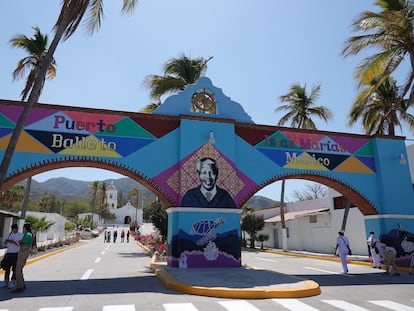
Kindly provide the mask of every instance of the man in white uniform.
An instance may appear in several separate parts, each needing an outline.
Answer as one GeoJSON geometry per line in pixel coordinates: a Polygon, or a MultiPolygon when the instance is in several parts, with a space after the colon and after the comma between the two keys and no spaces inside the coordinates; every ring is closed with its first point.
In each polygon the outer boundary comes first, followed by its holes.
{"type": "Polygon", "coordinates": [[[5,277],[4,279],[5,283],[4,287],[13,288],[15,287],[16,279],[15,269],[16,270],[17,257],[19,250],[19,242],[22,238],[22,233],[18,232],[18,228],[17,224],[12,224],[11,228],[11,232],[9,233],[8,238],[4,241],[7,246],[7,251],[5,255],[5,264],[4,268],[5,272],[5,277]],[[11,268],[13,268],[13,273],[10,281],[10,274],[11,268]]]}

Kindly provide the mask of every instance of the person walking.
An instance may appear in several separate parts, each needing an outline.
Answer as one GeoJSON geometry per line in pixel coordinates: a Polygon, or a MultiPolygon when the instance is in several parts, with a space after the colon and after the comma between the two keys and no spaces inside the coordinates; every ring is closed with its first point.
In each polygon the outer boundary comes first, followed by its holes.
{"type": "Polygon", "coordinates": [[[121,243],[125,242],[124,241],[125,233],[123,229],[121,232],[120,238],[121,236],[121,243]]]}
{"type": "Polygon", "coordinates": [[[117,231],[116,229],[113,233],[113,242],[116,243],[117,236],[118,234],[117,235],[117,231]]]}
{"type": "Polygon", "coordinates": [[[128,230],[126,234],[127,239],[127,243],[129,243],[130,231],[128,230]]]}
{"type": "Polygon", "coordinates": [[[376,245],[377,242],[379,242],[378,238],[376,238],[375,233],[372,229],[370,232],[370,235],[367,240],[368,248],[369,246],[371,256],[373,263],[373,268],[381,268],[381,256],[379,250],[376,245]]]}
{"type": "Polygon", "coordinates": [[[344,232],[345,231],[342,230],[338,231],[338,237],[336,240],[336,245],[335,252],[339,255],[341,262],[343,270],[343,274],[347,274],[348,273],[347,260],[347,256],[349,252],[349,242],[348,237],[344,236],[344,232]]]}
{"type": "Polygon", "coordinates": [[[32,236],[30,224],[26,223],[23,227],[23,235],[22,239],[18,242],[19,246],[19,250],[17,258],[16,269],[16,287],[10,292],[14,293],[18,293],[24,291],[26,287],[24,282],[23,269],[29,256],[33,241],[33,236],[32,236]]]}
{"type": "Polygon", "coordinates": [[[8,236],[8,237],[5,241],[6,247],[7,245],[7,250],[3,260],[4,260],[4,264],[3,268],[5,272],[4,279],[5,283],[4,287],[8,287],[9,289],[13,289],[16,285],[16,268],[17,258],[19,250],[19,241],[22,239],[23,235],[21,232],[18,232],[18,224],[11,224],[11,231],[8,236]],[[13,273],[10,281],[10,274],[12,268],[13,269],[13,273]]]}
{"type": "Polygon", "coordinates": [[[391,246],[386,244],[387,242],[386,240],[382,240],[376,243],[378,249],[379,249],[384,261],[386,272],[382,275],[386,276],[390,275],[390,266],[392,266],[393,270],[393,275],[397,276],[401,275],[400,274],[396,265],[395,261],[397,253],[395,248],[391,246]]]}

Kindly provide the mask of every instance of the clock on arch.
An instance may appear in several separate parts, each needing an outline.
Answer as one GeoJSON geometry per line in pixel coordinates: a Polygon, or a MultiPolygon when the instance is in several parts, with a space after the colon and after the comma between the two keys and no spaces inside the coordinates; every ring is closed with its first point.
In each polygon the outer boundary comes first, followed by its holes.
{"type": "Polygon", "coordinates": [[[205,90],[201,90],[203,91],[198,91],[193,94],[191,99],[192,105],[191,111],[196,112],[208,114],[216,114],[216,104],[213,93],[210,92],[205,90]]]}

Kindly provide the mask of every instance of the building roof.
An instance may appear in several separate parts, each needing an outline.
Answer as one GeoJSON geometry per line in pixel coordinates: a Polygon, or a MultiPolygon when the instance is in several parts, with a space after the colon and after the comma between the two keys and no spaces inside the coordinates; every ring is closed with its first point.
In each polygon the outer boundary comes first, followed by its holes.
{"type": "MultiPolygon", "coordinates": [[[[305,210],[290,212],[285,213],[285,221],[290,220],[292,220],[298,217],[302,217],[307,216],[322,214],[322,213],[330,210],[329,208],[326,207],[322,208],[305,210]]],[[[281,217],[282,216],[278,215],[271,218],[265,220],[265,224],[266,223],[280,222],[281,221],[281,217]]]]}

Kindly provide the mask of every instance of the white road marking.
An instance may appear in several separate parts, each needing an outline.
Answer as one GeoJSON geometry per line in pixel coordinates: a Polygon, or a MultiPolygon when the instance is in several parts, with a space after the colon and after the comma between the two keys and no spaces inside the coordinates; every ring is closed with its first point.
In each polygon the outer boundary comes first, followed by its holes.
{"type": "Polygon", "coordinates": [[[89,269],[82,275],[81,280],[87,280],[93,271],[93,269],[89,269]]]}
{"type": "Polygon", "coordinates": [[[255,258],[261,260],[265,261],[274,262],[278,262],[278,260],[269,259],[261,257],[257,257],[255,258]]]}
{"type": "Polygon", "coordinates": [[[111,306],[104,306],[102,310],[105,311],[135,311],[135,306],[133,305],[113,305],[111,306]]]}
{"type": "Polygon", "coordinates": [[[104,255],[105,253],[105,251],[103,251],[99,254],[104,255]]]}
{"type": "Polygon", "coordinates": [[[297,299],[273,299],[271,300],[277,303],[290,310],[294,310],[294,311],[298,310],[303,311],[318,311],[319,309],[314,308],[305,304],[297,299]]]}
{"type": "Polygon", "coordinates": [[[101,261],[101,257],[97,257],[97,260],[96,258],[95,263],[99,263],[101,261]]]}
{"type": "Polygon", "coordinates": [[[354,277],[353,275],[345,274],[340,273],[338,272],[327,270],[311,267],[303,267],[306,269],[314,270],[316,271],[328,273],[333,274],[341,275],[349,277],[354,277]]]}
{"type": "Polygon", "coordinates": [[[251,304],[246,301],[240,300],[232,300],[230,301],[219,301],[218,303],[223,306],[226,310],[231,311],[238,311],[242,310],[245,311],[260,311],[260,309],[258,309],[251,304]]]}
{"type": "Polygon", "coordinates": [[[73,309],[73,307],[51,307],[49,308],[41,308],[37,310],[39,311],[72,311],[73,309]]]}
{"type": "Polygon", "coordinates": [[[414,311],[414,308],[412,307],[406,306],[399,303],[394,302],[387,300],[378,300],[374,301],[369,301],[369,302],[385,308],[397,311],[414,311]]]}
{"type": "Polygon", "coordinates": [[[320,300],[335,307],[336,308],[347,311],[369,311],[368,309],[361,307],[357,306],[357,305],[346,302],[342,300],[320,300]]]}
{"type": "Polygon", "coordinates": [[[193,304],[189,303],[165,303],[167,304],[163,304],[165,311],[197,311],[193,304]]]}

